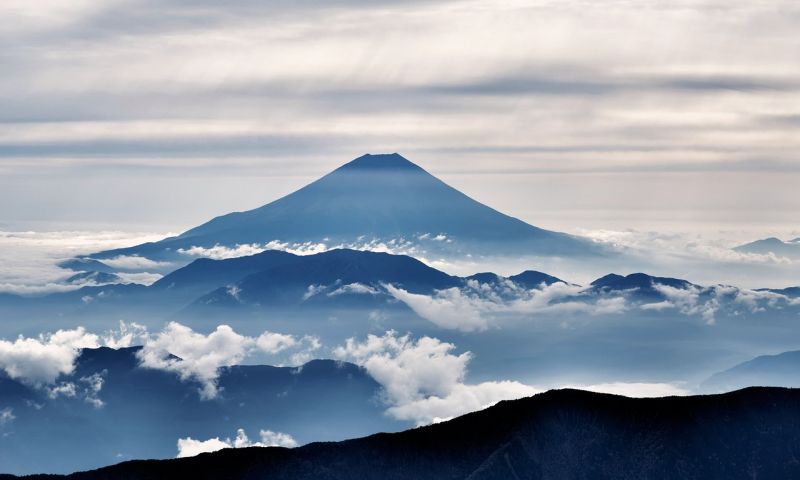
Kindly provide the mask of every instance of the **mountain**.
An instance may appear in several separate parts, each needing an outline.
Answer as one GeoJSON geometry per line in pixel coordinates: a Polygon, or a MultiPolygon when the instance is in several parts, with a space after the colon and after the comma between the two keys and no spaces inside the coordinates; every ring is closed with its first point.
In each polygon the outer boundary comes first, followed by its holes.
{"type": "Polygon", "coordinates": [[[610,293],[621,293],[625,292],[641,299],[663,299],[665,295],[656,288],[656,285],[662,285],[676,289],[686,290],[697,286],[685,280],[665,277],[657,277],[642,273],[635,273],[624,276],[612,273],[596,280],[591,283],[591,290],[595,292],[607,294],[610,293]]]}
{"type": "Polygon", "coordinates": [[[66,279],[66,283],[78,285],[88,284],[99,285],[119,283],[123,283],[123,279],[120,276],[113,273],[109,273],[94,271],[86,271],[84,272],[80,272],[73,275],[66,279]]]}
{"type": "Polygon", "coordinates": [[[774,355],[768,355],[760,356],[713,375],[701,384],[701,390],[711,392],[729,391],[751,385],[766,386],[779,386],[800,387],[800,351],[789,351],[774,355]]]}
{"type": "MultiPolygon", "coordinates": [[[[190,315],[207,309],[209,313],[218,313],[217,309],[248,306],[258,310],[307,308],[358,308],[405,309],[405,304],[396,300],[385,287],[387,283],[411,293],[431,295],[437,290],[466,286],[471,279],[503,289],[509,281],[526,290],[563,281],[553,276],[530,270],[507,278],[489,272],[466,277],[451,276],[409,256],[358,250],[336,249],[312,255],[297,255],[283,251],[269,250],[254,255],[218,260],[201,258],[168,274],[149,286],[126,284],[86,286],[76,290],[37,297],[16,297],[0,298],[0,307],[15,308],[14,315],[20,315],[18,306],[26,307],[28,316],[56,313],[60,315],[117,314],[123,309],[127,316],[136,316],[137,312],[158,316],[167,316],[190,306],[184,313],[190,315]]],[[[81,273],[81,278],[94,278],[89,273],[81,273]]]]}
{"type": "Polygon", "coordinates": [[[765,255],[772,254],[781,257],[786,257],[792,259],[800,259],[800,237],[788,241],[784,241],[774,237],[759,240],[736,247],[733,249],[739,252],[765,255]]]}
{"type": "Polygon", "coordinates": [[[263,306],[309,303],[318,304],[322,300],[327,306],[333,298],[339,305],[344,300],[365,300],[370,304],[377,302],[383,304],[394,298],[384,292],[383,285],[390,284],[413,293],[431,293],[435,290],[459,286],[462,282],[460,278],[450,276],[411,257],[384,253],[338,249],[313,255],[292,257],[242,279],[234,284],[221,287],[198,299],[194,305],[215,305],[247,304],[263,306]]]}
{"type": "Polygon", "coordinates": [[[781,289],[757,289],[757,291],[767,291],[781,295],[784,295],[790,298],[796,298],[800,297],[800,287],[789,287],[781,289]]]}
{"type": "Polygon", "coordinates": [[[93,271],[105,273],[113,273],[115,269],[99,261],[88,258],[73,258],[58,263],[59,267],[64,269],[76,271],[76,272],[93,271]]]}
{"type": "Polygon", "coordinates": [[[177,438],[191,437],[197,439],[233,436],[240,427],[254,436],[263,428],[288,433],[302,444],[314,440],[341,440],[380,431],[397,430],[409,426],[385,416],[383,405],[376,400],[381,387],[365,370],[352,364],[329,360],[314,360],[300,367],[277,367],[262,365],[245,365],[222,368],[219,373],[217,398],[204,400],[198,395],[199,382],[181,380],[176,373],[140,367],[136,355],[141,347],[114,349],[84,349],[76,361],[75,372],[58,379],[59,388],[30,386],[9,378],[0,369],[0,411],[8,408],[14,418],[5,424],[0,421],[0,473],[65,472],[96,467],[126,458],[171,458],[175,456],[177,438]]]}
{"type": "Polygon", "coordinates": [[[123,255],[135,255],[157,260],[186,260],[179,252],[194,247],[210,248],[218,245],[230,247],[246,244],[265,244],[272,241],[295,243],[322,242],[331,245],[358,243],[376,239],[384,242],[401,240],[424,246],[428,250],[468,253],[492,253],[540,255],[596,255],[604,253],[598,245],[586,239],[538,228],[499,212],[466,196],[400,155],[395,153],[359,157],[295,192],[256,209],[222,215],[177,236],[155,242],[97,253],[88,257],[100,260],[123,255]]]}
{"type": "Polygon", "coordinates": [[[800,443],[800,391],[775,388],[751,388],[722,395],[639,399],[572,390],[558,390],[515,401],[505,401],[487,409],[435,425],[392,434],[382,434],[336,443],[316,443],[293,449],[277,448],[227,449],[186,459],[163,461],[132,461],[90,472],[77,473],[68,477],[75,480],[192,478],[197,479],[356,479],[468,479],[472,480],[507,479],[715,479],[796,478],[800,475],[797,448],[800,443]]]}
{"type": "Polygon", "coordinates": [[[537,271],[527,270],[519,274],[510,276],[508,279],[519,285],[529,289],[539,288],[543,284],[548,286],[557,283],[569,283],[551,275],[537,271]]]}

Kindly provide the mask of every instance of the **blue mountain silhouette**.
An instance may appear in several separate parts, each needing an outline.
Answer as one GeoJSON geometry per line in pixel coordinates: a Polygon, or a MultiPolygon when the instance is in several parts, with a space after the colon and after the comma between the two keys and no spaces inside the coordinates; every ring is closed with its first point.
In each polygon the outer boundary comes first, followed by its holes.
{"type": "Polygon", "coordinates": [[[188,436],[199,439],[234,435],[239,427],[256,437],[260,428],[290,433],[299,442],[342,439],[383,430],[397,430],[409,424],[390,419],[384,412],[385,407],[376,399],[381,387],[364,369],[349,363],[330,360],[313,360],[298,368],[251,365],[224,367],[219,372],[219,397],[209,400],[200,399],[197,382],[182,380],[174,373],[140,367],[136,354],[141,347],[115,348],[82,349],[73,374],[60,377],[59,382],[71,382],[77,387],[72,396],[49,397],[45,389],[30,386],[11,379],[0,369],[0,406],[12,408],[15,416],[11,435],[0,437],[0,465],[4,473],[65,472],[95,467],[124,458],[169,458],[176,455],[176,439],[188,436]],[[94,376],[103,378],[102,387],[94,395],[104,403],[100,409],[86,401],[86,380],[94,376]]]}
{"type": "Polygon", "coordinates": [[[133,247],[106,251],[90,256],[98,260],[122,255],[139,255],[154,259],[171,259],[180,258],[176,251],[196,246],[207,248],[219,245],[231,247],[242,244],[265,243],[274,240],[286,242],[354,242],[360,239],[399,239],[440,238],[428,242],[431,248],[442,246],[464,252],[546,255],[596,255],[605,252],[599,246],[583,238],[542,229],[501,213],[474,200],[443,182],[400,155],[395,153],[359,157],[295,192],[256,209],[223,215],[174,237],[133,247]]]}

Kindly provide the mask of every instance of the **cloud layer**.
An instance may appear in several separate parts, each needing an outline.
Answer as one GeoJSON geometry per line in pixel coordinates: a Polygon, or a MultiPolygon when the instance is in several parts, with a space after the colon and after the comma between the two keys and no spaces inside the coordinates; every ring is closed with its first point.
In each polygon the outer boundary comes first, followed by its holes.
{"type": "Polygon", "coordinates": [[[733,217],[739,226],[760,222],[791,228],[798,201],[792,191],[799,174],[796,160],[798,112],[797,3],[790,1],[707,0],[702,2],[537,0],[525,1],[452,0],[443,2],[294,2],[199,4],[161,0],[40,2],[35,10],[20,0],[8,0],[0,8],[8,26],[0,36],[2,70],[16,72],[0,81],[0,172],[0,217],[8,221],[69,219],[117,222],[123,211],[134,222],[188,226],[223,212],[256,206],[364,152],[401,151],[472,193],[525,220],[563,229],[566,224],[595,227],[618,218],[641,224],[675,219],[700,225],[733,217]],[[124,173],[127,180],[108,190],[105,182],[124,173]]]}

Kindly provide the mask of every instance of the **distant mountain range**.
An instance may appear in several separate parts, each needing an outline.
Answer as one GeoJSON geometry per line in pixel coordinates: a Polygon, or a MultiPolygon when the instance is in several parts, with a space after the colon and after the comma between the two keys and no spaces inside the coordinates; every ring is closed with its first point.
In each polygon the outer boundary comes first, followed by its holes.
{"type": "Polygon", "coordinates": [[[800,258],[800,237],[786,241],[773,237],[764,239],[759,240],[736,247],[733,249],[739,252],[765,255],[772,254],[779,257],[783,257],[796,260],[800,258]]]}
{"type": "Polygon", "coordinates": [[[221,392],[216,399],[202,400],[198,394],[199,383],[180,380],[176,373],[140,367],[135,353],[142,347],[115,349],[84,349],[77,360],[74,373],[60,378],[57,385],[47,388],[30,386],[10,378],[0,369],[0,410],[7,409],[13,419],[5,424],[0,421],[0,471],[5,473],[66,472],[96,467],[128,458],[170,458],[175,456],[177,439],[190,436],[199,439],[234,436],[240,427],[256,436],[261,428],[289,433],[300,443],[323,440],[339,440],[381,431],[399,430],[409,424],[395,421],[385,415],[383,406],[376,400],[381,386],[363,369],[352,364],[329,360],[314,360],[300,367],[276,367],[260,365],[246,365],[221,368],[218,383],[221,392]]]}
{"type": "Polygon", "coordinates": [[[268,478],[272,480],[343,479],[468,479],[473,480],[504,479],[705,479],[799,478],[798,446],[800,442],[800,390],[773,388],[751,388],[723,395],[637,399],[572,390],[553,391],[520,400],[502,402],[490,408],[442,423],[394,434],[382,434],[336,443],[316,443],[293,449],[277,448],[227,449],[191,458],[163,461],[133,461],[67,477],[76,480],[115,479],[245,479],[268,478]]]}
{"type": "Polygon", "coordinates": [[[234,248],[239,245],[264,244],[273,241],[301,244],[323,242],[330,246],[344,245],[375,240],[407,242],[418,250],[458,253],[546,256],[592,256],[610,253],[588,239],[538,228],[499,212],[474,200],[451,187],[397,153],[359,157],[295,192],[256,209],[222,215],[174,237],[155,242],[101,252],[88,256],[84,261],[109,259],[120,256],[135,256],[186,263],[191,257],[180,254],[194,247],[209,248],[220,246],[234,248]]]}
{"type": "Polygon", "coordinates": [[[736,299],[742,291],[736,287],[718,286],[703,287],[681,279],[651,276],[643,273],[626,275],[609,274],[582,288],[546,273],[530,270],[507,277],[488,272],[462,277],[448,275],[409,256],[347,249],[338,249],[310,255],[297,255],[283,251],[269,250],[255,255],[217,260],[201,258],[168,274],[150,286],[131,284],[101,284],[115,275],[102,272],[83,272],[79,280],[97,283],[72,291],[30,298],[7,295],[0,298],[0,305],[78,314],[112,312],[124,306],[129,314],[144,309],[164,317],[183,310],[185,315],[215,314],[232,310],[268,311],[278,309],[331,311],[337,309],[382,309],[411,311],[386,286],[410,293],[432,296],[441,291],[455,288],[475,297],[507,301],[525,298],[534,292],[560,282],[571,287],[553,298],[553,302],[594,301],[601,298],[624,298],[626,302],[652,311],[668,309],[698,312],[690,303],[712,303],[717,310],[730,306],[733,314],[744,306],[753,305],[751,310],[800,307],[796,288],[752,291],[745,304],[736,299]]]}
{"type": "Polygon", "coordinates": [[[722,392],[750,386],[775,386],[800,387],[800,351],[789,351],[774,355],[763,355],[737,365],[731,368],[713,375],[700,385],[701,390],[711,392],[722,392]]]}
{"type": "MultiPolygon", "coordinates": [[[[131,303],[146,306],[162,306],[165,312],[191,305],[198,307],[230,307],[248,305],[263,308],[353,306],[389,306],[396,303],[382,285],[391,284],[412,293],[433,294],[436,290],[465,286],[469,280],[490,282],[512,281],[524,288],[533,288],[564,281],[538,271],[526,271],[507,279],[491,272],[464,278],[449,275],[408,256],[357,250],[337,249],[311,255],[297,255],[281,251],[269,250],[255,255],[219,260],[201,258],[168,274],[150,286],[131,284],[117,284],[85,287],[72,291],[27,298],[10,295],[0,299],[0,304],[21,304],[33,306],[70,306],[86,309],[131,303]]],[[[84,272],[82,278],[96,278],[110,274],[99,272],[84,272]]]]}

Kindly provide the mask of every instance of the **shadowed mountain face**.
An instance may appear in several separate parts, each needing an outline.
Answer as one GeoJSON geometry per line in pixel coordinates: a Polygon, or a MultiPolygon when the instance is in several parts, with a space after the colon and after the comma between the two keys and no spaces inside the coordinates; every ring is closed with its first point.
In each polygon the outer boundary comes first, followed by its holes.
{"type": "Polygon", "coordinates": [[[178,438],[190,437],[200,439],[232,437],[240,427],[255,437],[262,428],[288,433],[300,443],[319,440],[340,440],[379,431],[397,430],[409,424],[389,419],[378,399],[380,385],[363,369],[352,364],[328,360],[314,360],[298,368],[248,365],[221,368],[218,384],[220,392],[216,398],[203,400],[198,393],[199,382],[181,380],[176,373],[141,367],[136,354],[141,347],[117,349],[84,349],[77,360],[74,373],[59,378],[59,386],[73,385],[56,393],[47,387],[30,386],[11,379],[0,369],[0,407],[9,409],[14,418],[0,426],[0,472],[64,472],[92,468],[130,458],[173,458],[178,438]]]}
{"type": "Polygon", "coordinates": [[[155,259],[175,258],[179,249],[220,245],[231,247],[242,244],[261,244],[275,240],[286,242],[355,242],[359,239],[413,239],[442,236],[439,241],[430,241],[431,248],[439,246],[483,253],[492,253],[542,255],[595,255],[600,253],[599,247],[587,240],[561,233],[544,230],[503,214],[464,195],[398,154],[376,155],[367,154],[348,163],[296,192],[256,209],[223,215],[175,237],[134,247],[103,252],[91,257],[100,259],[123,255],[139,255],[155,259]]]}
{"type": "Polygon", "coordinates": [[[800,442],[800,390],[753,388],[722,395],[649,399],[637,399],[571,390],[553,391],[525,399],[503,402],[493,407],[440,424],[394,434],[382,434],[339,443],[318,443],[295,449],[271,448],[230,449],[182,460],[129,462],[99,470],[71,475],[72,479],[164,479],[190,476],[195,479],[374,479],[560,479],[565,478],[606,479],[715,479],[798,478],[800,465],[797,459],[800,442]]]}

